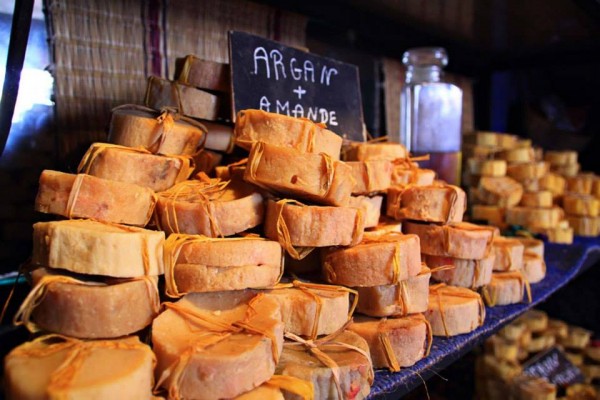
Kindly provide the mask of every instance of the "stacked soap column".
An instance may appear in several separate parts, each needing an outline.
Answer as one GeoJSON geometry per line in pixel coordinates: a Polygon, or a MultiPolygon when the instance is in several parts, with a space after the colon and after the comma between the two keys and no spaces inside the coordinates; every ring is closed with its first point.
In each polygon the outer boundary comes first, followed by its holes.
{"type": "Polygon", "coordinates": [[[163,256],[164,232],[144,229],[150,220],[156,203],[156,191],[173,186],[177,180],[187,178],[188,165],[186,156],[158,156],[148,151],[95,143],[83,158],[78,175],[45,170],[40,177],[40,186],[35,205],[38,211],[55,214],[68,219],[34,224],[34,233],[31,278],[34,287],[16,316],[16,323],[23,323],[32,331],[43,330],[61,335],[62,340],[44,339],[23,345],[7,356],[7,372],[10,382],[8,390],[11,396],[20,393],[29,382],[21,373],[19,359],[35,356],[35,374],[51,377],[49,386],[41,385],[34,390],[53,393],[65,389],[51,384],[63,374],[59,365],[48,361],[49,354],[61,354],[64,360],[75,356],[82,370],[95,371],[72,381],[68,390],[89,393],[100,390],[109,397],[122,395],[121,389],[125,384],[130,398],[148,398],[152,390],[154,354],[135,337],[116,339],[137,333],[151,324],[158,313],[160,304],[157,283],[164,270],[163,256]],[[94,364],[109,359],[116,366],[110,370],[93,368],[94,364]]]}
{"type": "Polygon", "coordinates": [[[565,181],[565,188],[564,193],[559,200],[565,210],[566,218],[576,235],[594,237],[600,235],[600,224],[599,211],[600,205],[598,193],[598,177],[592,173],[584,173],[580,172],[580,165],[577,161],[577,153],[573,151],[550,151],[545,154],[546,159],[550,164],[553,171],[558,174],[562,175],[565,181]]]}
{"type": "MultiPolygon", "coordinates": [[[[395,371],[412,365],[428,354],[431,343],[431,329],[422,314],[427,308],[427,289],[431,271],[421,263],[418,238],[413,235],[402,235],[398,222],[380,218],[378,225],[376,219],[367,226],[361,242],[353,248],[331,248],[320,251],[324,280],[352,287],[358,294],[357,315],[349,329],[359,334],[369,343],[373,364],[377,368],[386,368],[395,371]]],[[[397,143],[350,143],[345,153],[346,162],[359,172],[354,175],[356,183],[355,190],[359,191],[369,183],[385,180],[385,184],[378,187],[378,194],[385,193],[392,184],[399,179],[412,181],[433,180],[433,171],[421,170],[409,160],[405,148],[397,143]],[[386,166],[375,169],[370,166],[386,166]],[[371,169],[371,175],[365,172],[371,169]]]]}
{"type": "MultiPolygon", "coordinates": [[[[454,257],[464,255],[459,252],[455,253],[446,246],[445,234],[451,226],[460,225],[466,205],[466,195],[459,187],[437,183],[425,186],[398,186],[388,189],[387,215],[402,221],[402,230],[408,236],[415,236],[419,239],[421,256],[439,278],[443,277],[449,281],[467,286],[478,285],[480,279],[486,280],[485,273],[479,274],[481,264],[472,258],[480,260],[486,256],[489,251],[489,244],[494,233],[491,228],[482,229],[483,237],[468,246],[478,254],[470,255],[464,261],[454,257]],[[442,273],[450,269],[454,272],[448,275],[442,273]]],[[[448,285],[442,283],[429,287],[427,311],[424,313],[432,328],[433,335],[451,336],[470,332],[482,324],[485,317],[485,311],[480,295],[468,288],[448,285]]],[[[453,245],[462,246],[460,237],[452,237],[453,245]]],[[[474,234],[479,237],[480,233],[474,234]]]]}
{"type": "MultiPolygon", "coordinates": [[[[266,237],[279,242],[286,252],[286,260],[295,260],[290,272],[300,273],[320,269],[319,249],[334,246],[352,247],[360,243],[369,212],[378,210],[381,198],[375,200],[375,206],[362,206],[370,203],[371,197],[353,198],[351,194],[371,193],[371,187],[355,188],[354,172],[365,173],[375,178],[371,184],[377,186],[385,184],[385,180],[375,176],[372,168],[354,168],[339,160],[342,138],[321,126],[306,120],[254,110],[245,110],[238,114],[234,131],[236,144],[249,150],[248,162],[241,172],[244,180],[261,188],[267,197],[263,230],[266,237]]],[[[276,370],[278,374],[293,376],[313,383],[315,398],[341,398],[352,396],[363,398],[368,395],[373,377],[368,344],[362,337],[347,329],[354,306],[349,307],[349,299],[356,300],[355,292],[341,286],[302,282],[295,279],[290,282],[279,285],[266,292],[265,296],[279,301],[285,323],[286,341],[276,370]],[[334,365],[315,355],[306,340],[312,340],[322,352],[333,360],[334,365]],[[342,346],[333,344],[340,341],[342,346]],[[337,369],[335,376],[332,367],[337,369]]]]}

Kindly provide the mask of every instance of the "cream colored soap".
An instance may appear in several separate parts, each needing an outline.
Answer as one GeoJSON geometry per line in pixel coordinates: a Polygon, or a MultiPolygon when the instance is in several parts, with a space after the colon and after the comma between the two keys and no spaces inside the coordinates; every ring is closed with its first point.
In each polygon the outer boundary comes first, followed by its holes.
{"type": "Polygon", "coordinates": [[[160,303],[156,277],[143,277],[135,279],[119,279],[91,280],[86,276],[76,275],[40,267],[31,272],[33,287],[15,317],[16,323],[23,323],[32,331],[43,330],[82,339],[117,338],[137,332],[150,324],[159,311],[160,303]]]}
{"type": "Polygon", "coordinates": [[[187,295],[176,303],[165,303],[165,311],[155,319],[152,328],[152,343],[158,362],[156,369],[157,385],[168,390],[170,398],[220,399],[238,396],[271,379],[280,358],[283,341],[283,327],[279,305],[273,300],[252,291],[229,291],[227,292],[197,293],[187,295]]]}
{"type": "Polygon", "coordinates": [[[526,251],[524,255],[523,273],[525,277],[529,283],[537,283],[541,281],[545,278],[546,272],[546,265],[544,259],[535,253],[531,253],[526,251]]]}
{"type": "Polygon", "coordinates": [[[425,169],[408,167],[402,164],[400,165],[394,165],[391,177],[391,186],[411,185],[420,186],[427,186],[432,185],[435,179],[436,175],[435,171],[430,169],[425,169]]]}
{"type": "Polygon", "coordinates": [[[511,207],[518,204],[523,194],[523,186],[517,181],[509,177],[482,177],[479,182],[476,194],[478,199],[485,204],[490,205],[494,205],[502,207],[511,207]]]}
{"type": "Polygon", "coordinates": [[[155,357],[150,347],[140,342],[137,336],[114,340],[82,341],[66,337],[57,337],[49,335],[25,343],[12,350],[4,360],[4,372],[5,392],[7,400],[40,399],[55,399],[92,400],[117,399],[146,400],[152,398],[153,372],[155,357]]]}
{"type": "Polygon", "coordinates": [[[60,268],[78,273],[123,278],[133,278],[145,275],[159,275],[164,272],[163,255],[163,248],[165,237],[164,232],[113,224],[108,224],[87,220],[62,220],[64,221],[40,222],[33,225],[33,246],[32,263],[55,268],[60,268]]]}
{"type": "Polygon", "coordinates": [[[104,222],[141,226],[145,226],[149,221],[152,215],[156,201],[154,193],[151,189],[133,184],[109,180],[83,174],[69,174],[45,169],[40,176],[38,192],[35,202],[35,210],[46,213],[54,214],[69,218],[88,218],[104,222]]]}
{"type": "Polygon", "coordinates": [[[325,153],[335,160],[339,160],[342,143],[342,137],[327,129],[321,124],[317,124],[305,118],[296,118],[284,115],[251,109],[238,112],[234,132],[236,144],[249,151],[255,142],[264,142],[276,146],[293,148],[303,153],[325,153]]]}
{"type": "Polygon", "coordinates": [[[221,238],[211,238],[200,235],[193,235],[171,234],[165,243],[165,268],[166,294],[172,297],[179,297],[184,294],[194,292],[208,292],[271,287],[278,283],[283,271],[283,250],[278,242],[257,237],[221,238]]]}
{"type": "Polygon", "coordinates": [[[419,239],[416,235],[406,235],[398,233],[390,233],[379,238],[365,240],[354,247],[326,249],[322,251],[322,263],[324,279],[329,283],[355,287],[362,287],[395,284],[418,274],[421,269],[421,263],[419,239]]]}

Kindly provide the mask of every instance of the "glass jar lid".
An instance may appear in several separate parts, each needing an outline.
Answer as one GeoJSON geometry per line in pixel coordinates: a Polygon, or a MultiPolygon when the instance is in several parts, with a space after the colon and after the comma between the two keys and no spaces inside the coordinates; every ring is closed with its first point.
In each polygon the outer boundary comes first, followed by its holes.
{"type": "Polygon", "coordinates": [[[445,49],[441,47],[421,47],[410,49],[404,52],[402,59],[403,64],[407,66],[421,67],[434,66],[445,67],[448,63],[448,57],[445,49]]]}

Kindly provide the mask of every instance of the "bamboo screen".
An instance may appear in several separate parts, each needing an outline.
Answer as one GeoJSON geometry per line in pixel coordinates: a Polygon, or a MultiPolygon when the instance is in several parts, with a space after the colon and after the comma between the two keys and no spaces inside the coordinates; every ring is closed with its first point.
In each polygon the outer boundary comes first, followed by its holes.
{"type": "Polygon", "coordinates": [[[283,12],[270,7],[241,0],[48,0],[44,0],[53,63],[51,70],[55,79],[56,118],[60,156],[64,160],[77,160],[92,142],[106,140],[106,129],[112,107],[127,103],[142,103],[147,76],[154,75],[173,79],[175,59],[190,54],[213,61],[228,63],[227,31],[240,30],[270,38],[292,46],[305,46],[306,18],[299,15],[283,12]]]}

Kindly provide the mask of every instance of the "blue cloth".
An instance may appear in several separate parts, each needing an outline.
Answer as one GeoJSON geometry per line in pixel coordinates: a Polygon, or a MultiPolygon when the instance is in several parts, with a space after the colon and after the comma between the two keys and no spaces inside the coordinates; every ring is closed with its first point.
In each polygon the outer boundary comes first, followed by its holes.
{"type": "Polygon", "coordinates": [[[423,382],[421,375],[429,375],[428,372],[441,370],[450,362],[456,359],[458,354],[463,354],[494,333],[504,325],[535,305],[547,299],[550,295],[573,279],[581,271],[584,266],[589,267],[588,263],[596,261],[600,258],[600,239],[577,237],[572,245],[545,243],[545,258],[547,266],[547,273],[545,279],[539,283],[531,285],[532,293],[532,300],[530,304],[523,303],[504,306],[486,307],[486,316],[484,325],[470,333],[449,338],[435,337],[433,343],[430,355],[413,366],[396,373],[392,373],[386,370],[377,370],[375,374],[375,380],[368,398],[373,399],[382,398],[386,394],[409,391],[423,382]]]}

